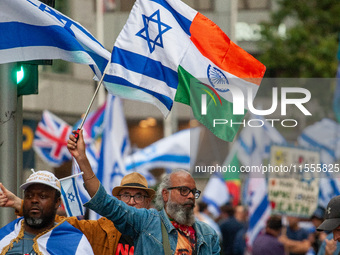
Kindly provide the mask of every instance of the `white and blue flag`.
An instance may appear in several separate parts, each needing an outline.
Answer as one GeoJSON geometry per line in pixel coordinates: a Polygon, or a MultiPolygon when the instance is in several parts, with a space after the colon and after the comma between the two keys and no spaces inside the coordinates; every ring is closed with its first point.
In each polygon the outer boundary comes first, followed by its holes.
{"type": "Polygon", "coordinates": [[[66,212],[68,217],[75,216],[80,216],[84,214],[83,206],[82,205],[82,201],[80,197],[79,190],[78,192],[76,177],[81,174],[76,174],[78,175],[73,175],[59,180],[61,185],[61,197],[63,201],[65,209],[66,212]]]}
{"type": "Polygon", "coordinates": [[[339,159],[340,159],[340,124],[330,119],[325,118],[320,121],[310,126],[306,127],[298,138],[299,145],[304,147],[309,148],[315,149],[320,151],[320,156],[321,162],[325,164],[329,164],[333,163],[339,159]]]}
{"type": "MultiPolygon", "coordinates": [[[[83,126],[83,133],[84,139],[86,146],[86,155],[90,163],[92,170],[96,175],[98,168],[98,162],[100,154],[101,139],[103,128],[104,127],[103,122],[106,106],[106,101],[104,104],[94,111],[89,114],[83,126]]],[[[78,186],[80,196],[83,202],[83,203],[87,202],[91,199],[83,184],[83,179],[81,175],[78,175],[76,178],[77,188],[78,186]]],[[[78,165],[75,159],[73,159],[72,174],[79,174],[80,170],[78,165]]],[[[82,118],[73,126],[75,131],[80,125],[82,118]]]]}
{"type": "MultiPolygon", "coordinates": [[[[33,247],[36,254],[50,255],[51,254],[76,255],[90,255],[94,254],[91,246],[89,242],[83,233],[79,230],[74,227],[66,221],[65,221],[58,224],[53,228],[47,232],[41,235],[37,235],[34,239],[34,243],[33,247]]],[[[6,254],[12,245],[14,241],[20,240],[23,236],[19,234],[23,233],[22,224],[23,218],[20,218],[13,221],[0,229],[0,254],[6,254]]]]}
{"type": "MultiPolygon", "coordinates": [[[[121,99],[110,94],[108,94],[104,108],[100,108],[95,114],[100,114],[100,131],[101,141],[97,144],[89,144],[86,149],[86,154],[90,162],[91,167],[108,194],[111,194],[113,187],[120,185],[121,180],[127,173],[124,163],[124,158],[129,154],[131,149],[128,131],[122,105],[121,99]]],[[[82,178],[78,176],[77,182],[81,197],[86,203],[90,198],[85,188],[84,187],[82,178]]],[[[90,219],[97,219],[101,216],[90,210],[90,219]]],[[[80,169],[75,160],[74,161],[73,173],[79,173],[80,169]]]]}
{"type": "Polygon", "coordinates": [[[325,118],[320,121],[310,126],[306,127],[298,138],[299,145],[310,149],[314,149],[320,151],[320,159],[322,164],[326,164],[327,168],[329,171],[321,173],[319,199],[318,204],[326,209],[328,203],[332,197],[340,195],[340,188],[339,177],[334,174],[339,172],[335,169],[331,169],[334,165],[340,158],[340,124],[330,119],[325,118]]]}
{"type": "Polygon", "coordinates": [[[215,173],[217,174],[212,175],[204,189],[202,197],[202,201],[208,204],[208,209],[213,215],[216,218],[220,215],[221,211],[220,212],[220,207],[230,201],[230,196],[228,188],[225,181],[221,175],[220,173],[215,173]]]}
{"type": "Polygon", "coordinates": [[[108,94],[106,103],[106,107],[104,117],[104,126],[102,138],[101,150],[98,165],[98,170],[96,175],[108,193],[111,194],[113,188],[120,185],[121,180],[127,173],[124,162],[124,158],[129,154],[131,150],[129,136],[126,121],[123,110],[121,98],[108,94]]]}
{"type": "Polygon", "coordinates": [[[0,64],[20,61],[24,61],[44,59],[60,59],[72,62],[89,65],[97,76],[100,78],[110,58],[110,53],[83,27],[78,23],[54,9],[36,0],[0,0],[0,29],[1,33],[0,40],[0,64]]]}
{"type": "Polygon", "coordinates": [[[127,171],[137,171],[144,175],[146,175],[148,171],[154,168],[168,168],[172,169],[179,168],[187,170],[191,170],[191,164],[195,163],[197,153],[201,127],[195,127],[197,128],[186,129],[173,134],[158,141],[145,148],[138,151],[130,155],[125,158],[125,166],[127,171]]]}
{"type": "MultiPolygon", "coordinates": [[[[286,144],[284,137],[272,126],[260,116],[251,116],[250,119],[254,118],[262,120],[264,125],[260,127],[254,127],[246,126],[241,132],[237,141],[239,143],[237,155],[241,163],[245,166],[261,166],[264,159],[269,159],[270,153],[270,148],[272,144],[286,144]]],[[[248,178],[246,190],[246,204],[248,205],[249,217],[249,226],[246,234],[247,238],[247,246],[252,248],[253,241],[265,226],[271,212],[271,206],[268,198],[267,179],[261,174],[258,175],[251,172],[248,178]]]]}

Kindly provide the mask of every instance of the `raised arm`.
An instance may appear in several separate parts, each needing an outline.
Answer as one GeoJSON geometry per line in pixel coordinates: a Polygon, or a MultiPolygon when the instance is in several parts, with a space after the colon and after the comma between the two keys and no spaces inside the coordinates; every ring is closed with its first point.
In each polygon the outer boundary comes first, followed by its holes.
{"type": "Polygon", "coordinates": [[[87,158],[85,151],[85,144],[83,136],[83,130],[80,130],[79,135],[79,137],[78,142],[74,135],[77,131],[73,131],[73,134],[70,135],[67,143],[67,147],[72,156],[75,158],[78,164],[80,169],[84,172],[83,177],[85,187],[91,198],[95,195],[99,187],[100,183],[99,181],[93,172],[90,164],[87,158]]]}
{"type": "Polygon", "coordinates": [[[11,207],[18,211],[20,211],[22,203],[22,200],[11,192],[5,188],[5,187],[1,182],[0,185],[0,207],[11,207]]]}

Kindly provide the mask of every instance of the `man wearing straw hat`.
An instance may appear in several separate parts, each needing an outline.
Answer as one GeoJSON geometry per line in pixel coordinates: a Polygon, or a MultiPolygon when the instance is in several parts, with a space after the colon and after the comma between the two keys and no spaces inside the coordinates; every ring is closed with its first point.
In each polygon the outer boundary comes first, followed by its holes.
{"type": "MultiPolygon", "coordinates": [[[[70,135],[67,146],[72,155],[77,161],[80,168],[84,173],[83,178],[85,187],[92,199],[84,205],[91,209],[113,221],[116,227],[123,233],[132,237],[135,244],[135,254],[190,254],[204,255],[209,254],[216,255],[220,253],[219,237],[213,229],[205,223],[196,220],[194,216],[193,209],[195,205],[195,200],[199,198],[201,192],[196,187],[196,183],[192,176],[187,171],[183,170],[177,171],[165,176],[159,186],[157,193],[156,204],[159,210],[152,209],[148,210],[144,209],[138,209],[127,206],[116,198],[108,195],[93,172],[90,164],[86,157],[82,132],[79,133],[79,141],[74,135],[70,135]]],[[[76,130],[72,132],[76,135],[76,130]]]]}
{"type": "Polygon", "coordinates": [[[40,254],[61,254],[72,255],[77,254],[81,255],[86,254],[94,254],[88,241],[82,232],[72,226],[64,220],[55,223],[55,218],[57,210],[61,203],[60,192],[60,184],[58,179],[51,173],[47,171],[33,172],[21,187],[24,191],[23,210],[23,217],[17,219],[0,229],[0,254],[29,254],[33,255],[40,254]]]}
{"type": "MultiPolygon", "coordinates": [[[[55,219],[59,222],[66,219],[69,223],[83,232],[89,241],[93,249],[95,255],[105,255],[110,254],[119,255],[124,254],[127,249],[129,254],[133,254],[134,248],[133,240],[129,236],[123,235],[117,230],[112,222],[103,217],[98,220],[79,220],[75,217],[71,217],[67,218],[57,215],[55,219]]],[[[155,193],[155,190],[148,188],[147,180],[141,175],[134,172],[124,177],[121,182],[121,185],[116,187],[112,190],[112,195],[116,197],[130,206],[137,208],[149,208],[152,199],[155,193]]],[[[21,198],[16,197],[13,193],[9,192],[0,182],[0,188],[4,191],[0,196],[0,206],[12,207],[21,212],[16,212],[20,215],[22,215],[21,198]]]]}

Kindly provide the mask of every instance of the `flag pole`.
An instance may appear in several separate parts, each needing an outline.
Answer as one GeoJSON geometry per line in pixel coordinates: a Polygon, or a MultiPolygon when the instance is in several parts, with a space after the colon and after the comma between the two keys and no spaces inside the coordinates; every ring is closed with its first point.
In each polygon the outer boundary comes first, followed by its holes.
{"type": "Polygon", "coordinates": [[[81,172],[76,174],[60,179],[59,180],[59,181],[63,181],[71,178],[76,177],[80,175],[83,175],[85,173],[81,172]]]}
{"type": "Polygon", "coordinates": [[[110,64],[110,60],[105,68],[104,72],[95,91],[93,96],[87,109],[84,115],[81,123],[78,128],[76,132],[75,137],[77,140],[79,137],[79,133],[83,126],[86,119],[93,104],[94,100],[96,97],[98,93],[102,83],[108,67],[110,64]]]}

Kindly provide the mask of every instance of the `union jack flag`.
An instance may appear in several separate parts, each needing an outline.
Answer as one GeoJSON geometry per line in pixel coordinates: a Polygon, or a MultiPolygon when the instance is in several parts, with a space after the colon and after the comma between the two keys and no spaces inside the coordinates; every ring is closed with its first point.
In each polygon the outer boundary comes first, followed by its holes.
{"type": "Polygon", "coordinates": [[[37,127],[35,133],[35,137],[33,143],[33,147],[36,153],[47,163],[52,166],[57,167],[67,161],[71,160],[72,157],[67,148],[67,141],[68,137],[72,130],[72,127],[62,120],[50,112],[46,110],[43,113],[42,118],[37,127]]]}

